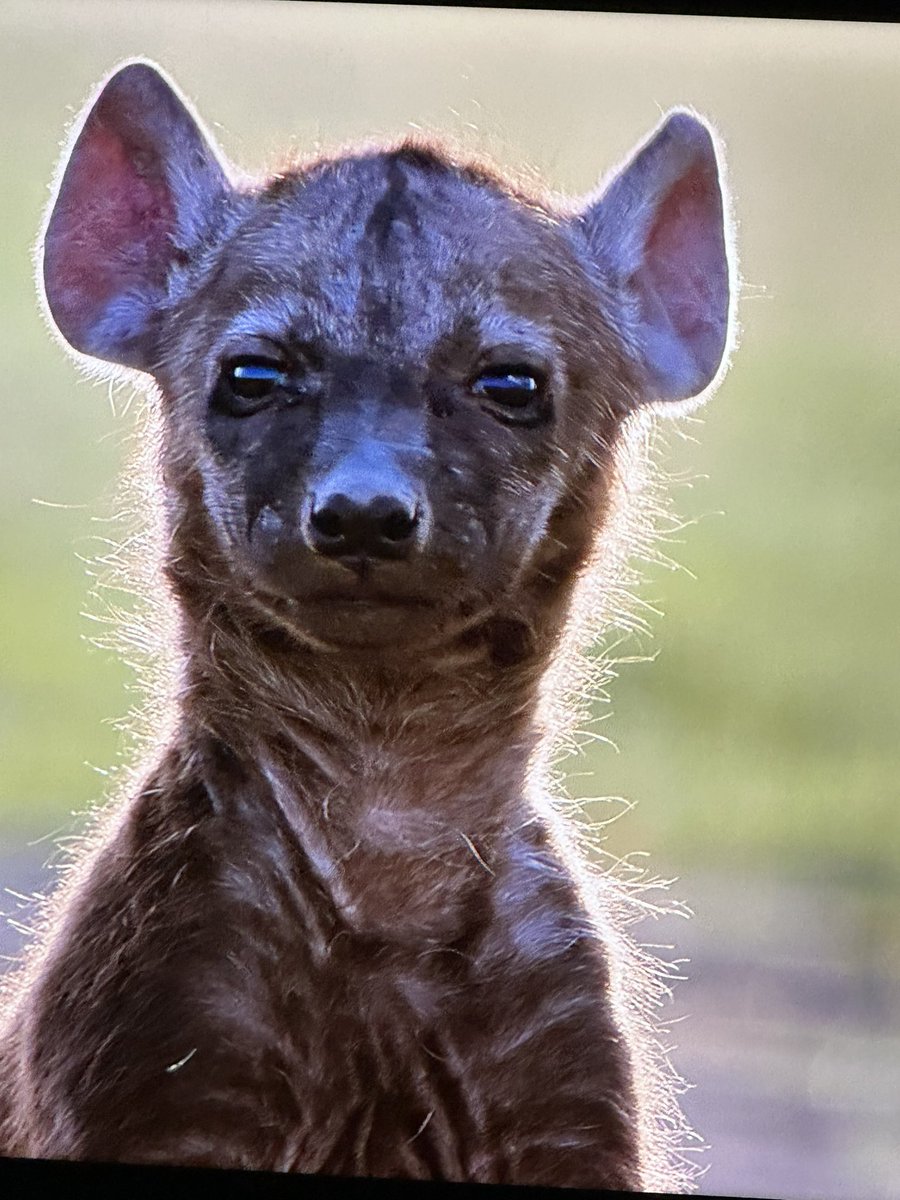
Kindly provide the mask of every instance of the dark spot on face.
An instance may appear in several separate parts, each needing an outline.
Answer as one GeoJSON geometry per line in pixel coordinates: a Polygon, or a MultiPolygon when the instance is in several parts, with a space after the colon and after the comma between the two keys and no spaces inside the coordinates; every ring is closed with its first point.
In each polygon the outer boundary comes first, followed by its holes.
{"type": "Polygon", "coordinates": [[[531,631],[523,622],[512,619],[496,618],[490,623],[489,637],[492,661],[499,667],[509,667],[519,664],[529,656],[533,649],[533,637],[531,631]]]}
{"type": "Polygon", "coordinates": [[[427,396],[430,408],[435,417],[442,418],[452,416],[456,409],[456,400],[453,387],[443,381],[434,381],[427,386],[427,396]]]}
{"type": "Polygon", "coordinates": [[[483,644],[487,645],[492,663],[501,668],[513,667],[525,661],[534,650],[534,639],[531,631],[524,622],[512,618],[494,617],[468,631],[459,639],[460,645],[468,647],[483,644]]]}
{"type": "Polygon", "coordinates": [[[365,234],[379,249],[383,251],[396,225],[405,225],[415,233],[420,232],[420,224],[414,200],[409,196],[407,178],[399,158],[395,155],[387,164],[387,187],[384,194],[375,205],[368,219],[365,229],[365,234]]]}

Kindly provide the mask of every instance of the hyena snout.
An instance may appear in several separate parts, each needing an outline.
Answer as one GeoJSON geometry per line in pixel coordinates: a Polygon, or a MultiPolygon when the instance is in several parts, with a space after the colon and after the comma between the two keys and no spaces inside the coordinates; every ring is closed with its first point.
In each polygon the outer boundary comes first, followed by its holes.
{"type": "Polygon", "coordinates": [[[407,500],[384,494],[362,502],[339,491],[320,502],[314,499],[304,533],[312,549],[328,558],[359,557],[394,559],[406,558],[416,545],[420,521],[419,507],[410,507],[407,500]]]}
{"type": "Polygon", "coordinates": [[[315,484],[304,507],[302,533],[307,545],[316,553],[332,559],[378,559],[403,560],[424,548],[430,523],[424,492],[413,477],[383,448],[370,446],[347,456],[315,484]]]}

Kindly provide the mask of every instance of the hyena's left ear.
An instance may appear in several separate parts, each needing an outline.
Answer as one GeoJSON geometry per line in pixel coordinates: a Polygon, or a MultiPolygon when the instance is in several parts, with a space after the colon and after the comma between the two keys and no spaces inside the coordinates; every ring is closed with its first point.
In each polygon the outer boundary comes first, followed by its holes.
{"type": "Polygon", "coordinates": [[[625,304],[623,336],[639,366],[642,402],[681,401],[697,396],[712,383],[722,364],[728,342],[732,286],[725,207],[715,141],[706,123],[684,110],[672,110],[603,191],[575,219],[588,243],[590,255],[607,280],[620,290],[625,304]]]}
{"type": "Polygon", "coordinates": [[[156,67],[145,61],[132,61],[119,68],[104,84],[83,119],[66,157],[42,239],[42,278],[50,315],[68,344],[84,354],[129,367],[150,371],[156,356],[155,331],[173,265],[187,261],[232,190],[224,162],[175,88],[156,67]]]}

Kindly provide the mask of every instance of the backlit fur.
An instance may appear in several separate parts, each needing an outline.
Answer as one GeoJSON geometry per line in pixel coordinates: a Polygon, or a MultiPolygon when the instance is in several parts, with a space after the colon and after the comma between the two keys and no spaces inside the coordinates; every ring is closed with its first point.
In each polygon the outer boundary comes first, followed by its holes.
{"type": "Polygon", "coordinates": [[[611,281],[589,267],[571,215],[436,146],[406,143],[319,161],[234,190],[169,276],[157,327],[143,458],[160,528],[157,585],[164,583],[170,680],[155,698],[159,731],[130,790],[98,820],[66,884],[45,911],[39,939],[6,988],[0,1047],[0,1149],[7,1154],[647,1190],[684,1190],[691,1182],[676,1083],[652,1027],[666,972],[624,933],[642,906],[626,885],[588,865],[575,829],[551,794],[549,753],[573,718],[560,699],[579,687],[578,649],[622,608],[626,550],[644,535],[623,502],[646,429],[625,301],[611,281]],[[281,544],[315,479],[363,428],[390,442],[428,501],[428,551],[412,562],[379,564],[376,581],[405,603],[353,612],[319,595],[351,583],[330,564],[285,556],[281,544]],[[263,337],[320,354],[308,395],[291,413],[230,423],[209,407],[223,356],[245,352],[263,337]],[[553,419],[528,430],[503,423],[460,393],[485,346],[510,343],[545,362],[553,419]]]}

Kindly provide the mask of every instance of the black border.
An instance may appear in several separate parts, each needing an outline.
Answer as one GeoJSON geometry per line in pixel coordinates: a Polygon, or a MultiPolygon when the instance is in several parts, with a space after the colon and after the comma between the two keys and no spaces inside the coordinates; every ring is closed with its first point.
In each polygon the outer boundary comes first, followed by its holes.
{"type": "Polygon", "coordinates": [[[574,0],[556,3],[551,0],[502,0],[492,3],[484,3],[479,0],[459,0],[452,4],[439,4],[426,0],[412,3],[408,0],[279,0],[281,4],[326,3],[355,6],[361,3],[404,7],[473,8],[492,10],[525,10],[549,12],[589,12],[613,15],[658,15],[856,22],[900,23],[900,6],[874,0],[861,0],[858,4],[847,0],[692,0],[684,5],[646,0],[635,4],[621,3],[608,6],[574,0]]]}
{"type": "MultiPolygon", "coordinates": [[[[515,1185],[498,1185],[328,1176],[209,1168],[70,1162],[0,1157],[0,1194],[13,1200],[50,1195],[64,1196],[68,1200],[92,1200],[96,1197],[110,1196],[127,1200],[167,1200],[171,1197],[213,1194],[217,1200],[240,1200],[257,1197],[306,1197],[324,1200],[417,1200],[462,1200],[467,1196],[489,1200],[558,1200],[562,1197],[626,1197],[634,1194],[608,1190],[562,1189],[515,1185]]],[[[664,1197],[664,1193],[639,1193],[650,1200],[664,1197]]]]}

